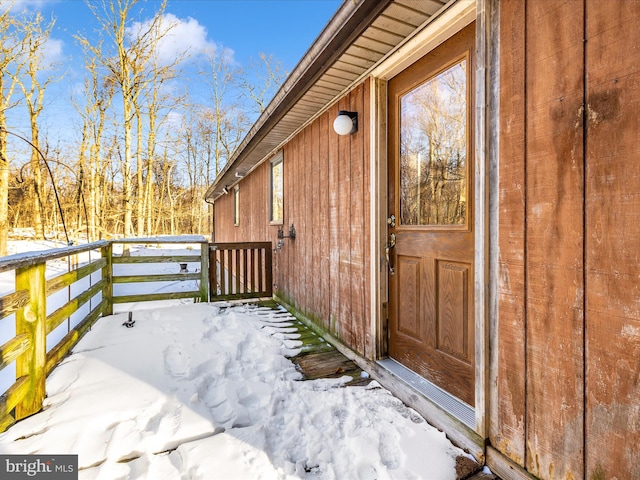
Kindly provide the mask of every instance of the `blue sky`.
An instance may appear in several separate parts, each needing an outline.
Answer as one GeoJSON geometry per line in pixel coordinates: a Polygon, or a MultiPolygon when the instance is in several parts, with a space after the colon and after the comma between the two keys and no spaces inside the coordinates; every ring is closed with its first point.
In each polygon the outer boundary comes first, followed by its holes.
{"type": "MultiPolygon", "coordinates": [[[[291,70],[307,50],[340,5],[340,0],[169,0],[166,13],[173,14],[181,20],[193,19],[206,29],[208,40],[234,50],[237,62],[243,63],[250,57],[262,52],[273,55],[281,60],[287,70],[291,70]]],[[[54,37],[63,40],[65,49],[71,53],[75,51],[71,35],[80,32],[89,37],[94,33],[95,23],[92,15],[83,0],[43,0],[31,3],[40,6],[40,10],[47,15],[53,14],[57,19],[54,37]]],[[[160,2],[152,0],[140,3],[148,12],[150,17],[160,2]]],[[[141,22],[147,18],[138,18],[141,22]]]]}
{"type": "MultiPolygon", "coordinates": [[[[179,43],[197,50],[213,45],[218,49],[223,48],[232,50],[234,62],[243,67],[262,52],[281,61],[286,71],[291,71],[308,49],[341,4],[341,0],[169,0],[165,13],[172,16],[180,23],[179,34],[179,43]]],[[[49,48],[51,60],[58,64],[57,76],[62,75],[61,79],[49,85],[46,92],[48,108],[43,116],[44,130],[55,129],[56,125],[62,111],[71,112],[70,102],[71,92],[81,84],[83,77],[82,66],[83,54],[73,36],[80,34],[90,39],[96,38],[97,22],[84,0],[16,0],[14,9],[26,8],[30,11],[39,11],[47,18],[55,17],[56,21],[49,48]]],[[[152,16],[160,2],[156,0],[140,0],[139,5],[146,11],[136,21],[143,22],[152,16]]],[[[24,132],[26,128],[26,122],[15,119],[14,127],[24,132]]],[[[12,0],[0,0],[0,4],[6,4],[12,0]]],[[[103,0],[90,0],[97,3],[103,0]]]]}

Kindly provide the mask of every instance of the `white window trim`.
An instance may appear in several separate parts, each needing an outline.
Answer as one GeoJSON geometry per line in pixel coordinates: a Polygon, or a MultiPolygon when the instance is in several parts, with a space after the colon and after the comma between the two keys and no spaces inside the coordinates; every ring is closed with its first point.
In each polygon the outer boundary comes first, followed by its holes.
{"type": "Polygon", "coordinates": [[[240,224],[240,201],[239,184],[234,187],[234,226],[239,226],[240,224]]]}
{"type": "Polygon", "coordinates": [[[268,219],[270,225],[284,225],[284,160],[283,151],[281,150],[269,161],[269,198],[268,219]],[[277,164],[282,164],[282,197],[283,201],[282,214],[282,218],[276,220],[272,219],[274,214],[273,209],[274,185],[273,180],[273,167],[277,164]]]}

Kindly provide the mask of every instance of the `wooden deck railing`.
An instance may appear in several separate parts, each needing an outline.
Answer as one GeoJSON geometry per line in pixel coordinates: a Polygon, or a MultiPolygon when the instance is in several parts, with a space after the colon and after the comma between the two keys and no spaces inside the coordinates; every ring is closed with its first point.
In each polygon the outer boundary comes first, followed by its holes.
{"type": "Polygon", "coordinates": [[[158,255],[131,256],[126,254],[126,247],[121,255],[110,254],[113,269],[110,269],[112,276],[109,283],[113,285],[129,284],[129,289],[136,284],[151,282],[199,282],[199,288],[195,290],[190,290],[149,293],[139,293],[120,295],[113,295],[113,288],[110,297],[113,304],[127,303],[143,301],[193,298],[199,301],[208,301],[208,242],[186,242],[177,238],[166,239],[157,238],[143,239],[124,239],[111,241],[111,246],[119,244],[130,246],[134,244],[142,245],[147,244],[172,244],[199,243],[199,249],[192,254],[181,253],[177,255],[168,254],[158,255]],[[170,265],[172,273],[144,274],[140,273],[133,275],[117,274],[118,265],[153,265],[170,265]],[[196,264],[195,271],[192,267],[191,273],[180,269],[181,264],[196,264]]]}
{"type": "Polygon", "coordinates": [[[252,243],[213,243],[209,245],[210,278],[209,282],[211,299],[240,299],[266,297],[272,297],[272,242],[254,242],[252,243]]]}
{"type": "Polygon", "coordinates": [[[50,250],[29,255],[16,255],[3,258],[0,262],[0,273],[15,271],[15,291],[0,297],[0,322],[6,322],[7,317],[15,317],[15,335],[0,346],[0,371],[15,363],[15,382],[0,397],[0,432],[4,430],[17,420],[28,416],[40,410],[45,396],[45,377],[108,307],[108,301],[104,294],[108,284],[106,272],[108,265],[106,254],[109,242],[101,241],[87,245],[50,250]],[[69,270],[46,280],[47,262],[66,260],[69,270]],[[47,298],[57,296],[56,309],[48,314],[47,298]],[[81,254],[88,254],[88,260],[78,267],[77,258],[81,254]],[[53,345],[47,345],[47,337],[62,337],[53,345]],[[94,281],[93,274],[99,271],[101,278],[94,281]],[[80,290],[79,294],[72,298],[72,290],[80,290]],[[59,298],[61,293],[66,295],[66,301],[59,298]],[[79,318],[76,312],[83,316],[79,318]]]}
{"type": "Polygon", "coordinates": [[[0,433],[16,421],[39,411],[45,396],[45,379],[47,375],[100,316],[113,314],[113,304],[154,300],[193,298],[197,301],[207,301],[209,293],[208,280],[209,249],[206,241],[183,240],[157,237],[145,239],[125,239],[114,241],[101,241],[86,245],[4,257],[0,259],[0,274],[15,275],[13,291],[0,296],[0,332],[5,332],[0,341],[0,370],[15,366],[15,381],[0,397],[0,433]],[[152,244],[198,244],[198,249],[192,254],[141,256],[116,255],[113,251],[113,245],[152,244]],[[114,284],[124,289],[132,289],[148,282],[161,282],[188,287],[181,290],[114,295],[114,284]],[[129,274],[117,273],[128,265],[172,265],[157,274],[129,274]],[[46,279],[47,266],[62,261],[66,261],[65,271],[46,279]],[[11,318],[15,318],[15,335],[7,339],[6,327],[11,318]],[[191,265],[193,273],[185,272],[181,264],[191,265]],[[188,286],[198,282],[200,286],[196,289],[188,286]],[[79,262],[78,256],[89,258],[79,262]]]}

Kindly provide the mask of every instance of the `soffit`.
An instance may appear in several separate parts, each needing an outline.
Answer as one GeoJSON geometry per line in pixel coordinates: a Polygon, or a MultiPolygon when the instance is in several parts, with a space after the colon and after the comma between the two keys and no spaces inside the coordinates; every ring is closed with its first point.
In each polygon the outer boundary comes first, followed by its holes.
{"type": "Polygon", "coordinates": [[[223,194],[222,189],[226,186],[230,186],[264,160],[307,123],[346,93],[381,61],[434,18],[446,11],[456,0],[362,0],[358,2],[346,0],[284,84],[273,100],[254,125],[228,164],[218,176],[205,195],[206,200],[214,200],[223,194]]]}

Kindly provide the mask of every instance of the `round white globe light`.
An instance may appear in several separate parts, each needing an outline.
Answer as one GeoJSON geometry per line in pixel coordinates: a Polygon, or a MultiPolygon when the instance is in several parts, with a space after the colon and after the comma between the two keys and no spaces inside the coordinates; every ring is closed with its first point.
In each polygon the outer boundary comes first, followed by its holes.
{"type": "Polygon", "coordinates": [[[334,131],[339,135],[347,135],[352,131],[353,127],[353,121],[349,115],[344,114],[340,114],[335,118],[333,125],[334,131]]]}

